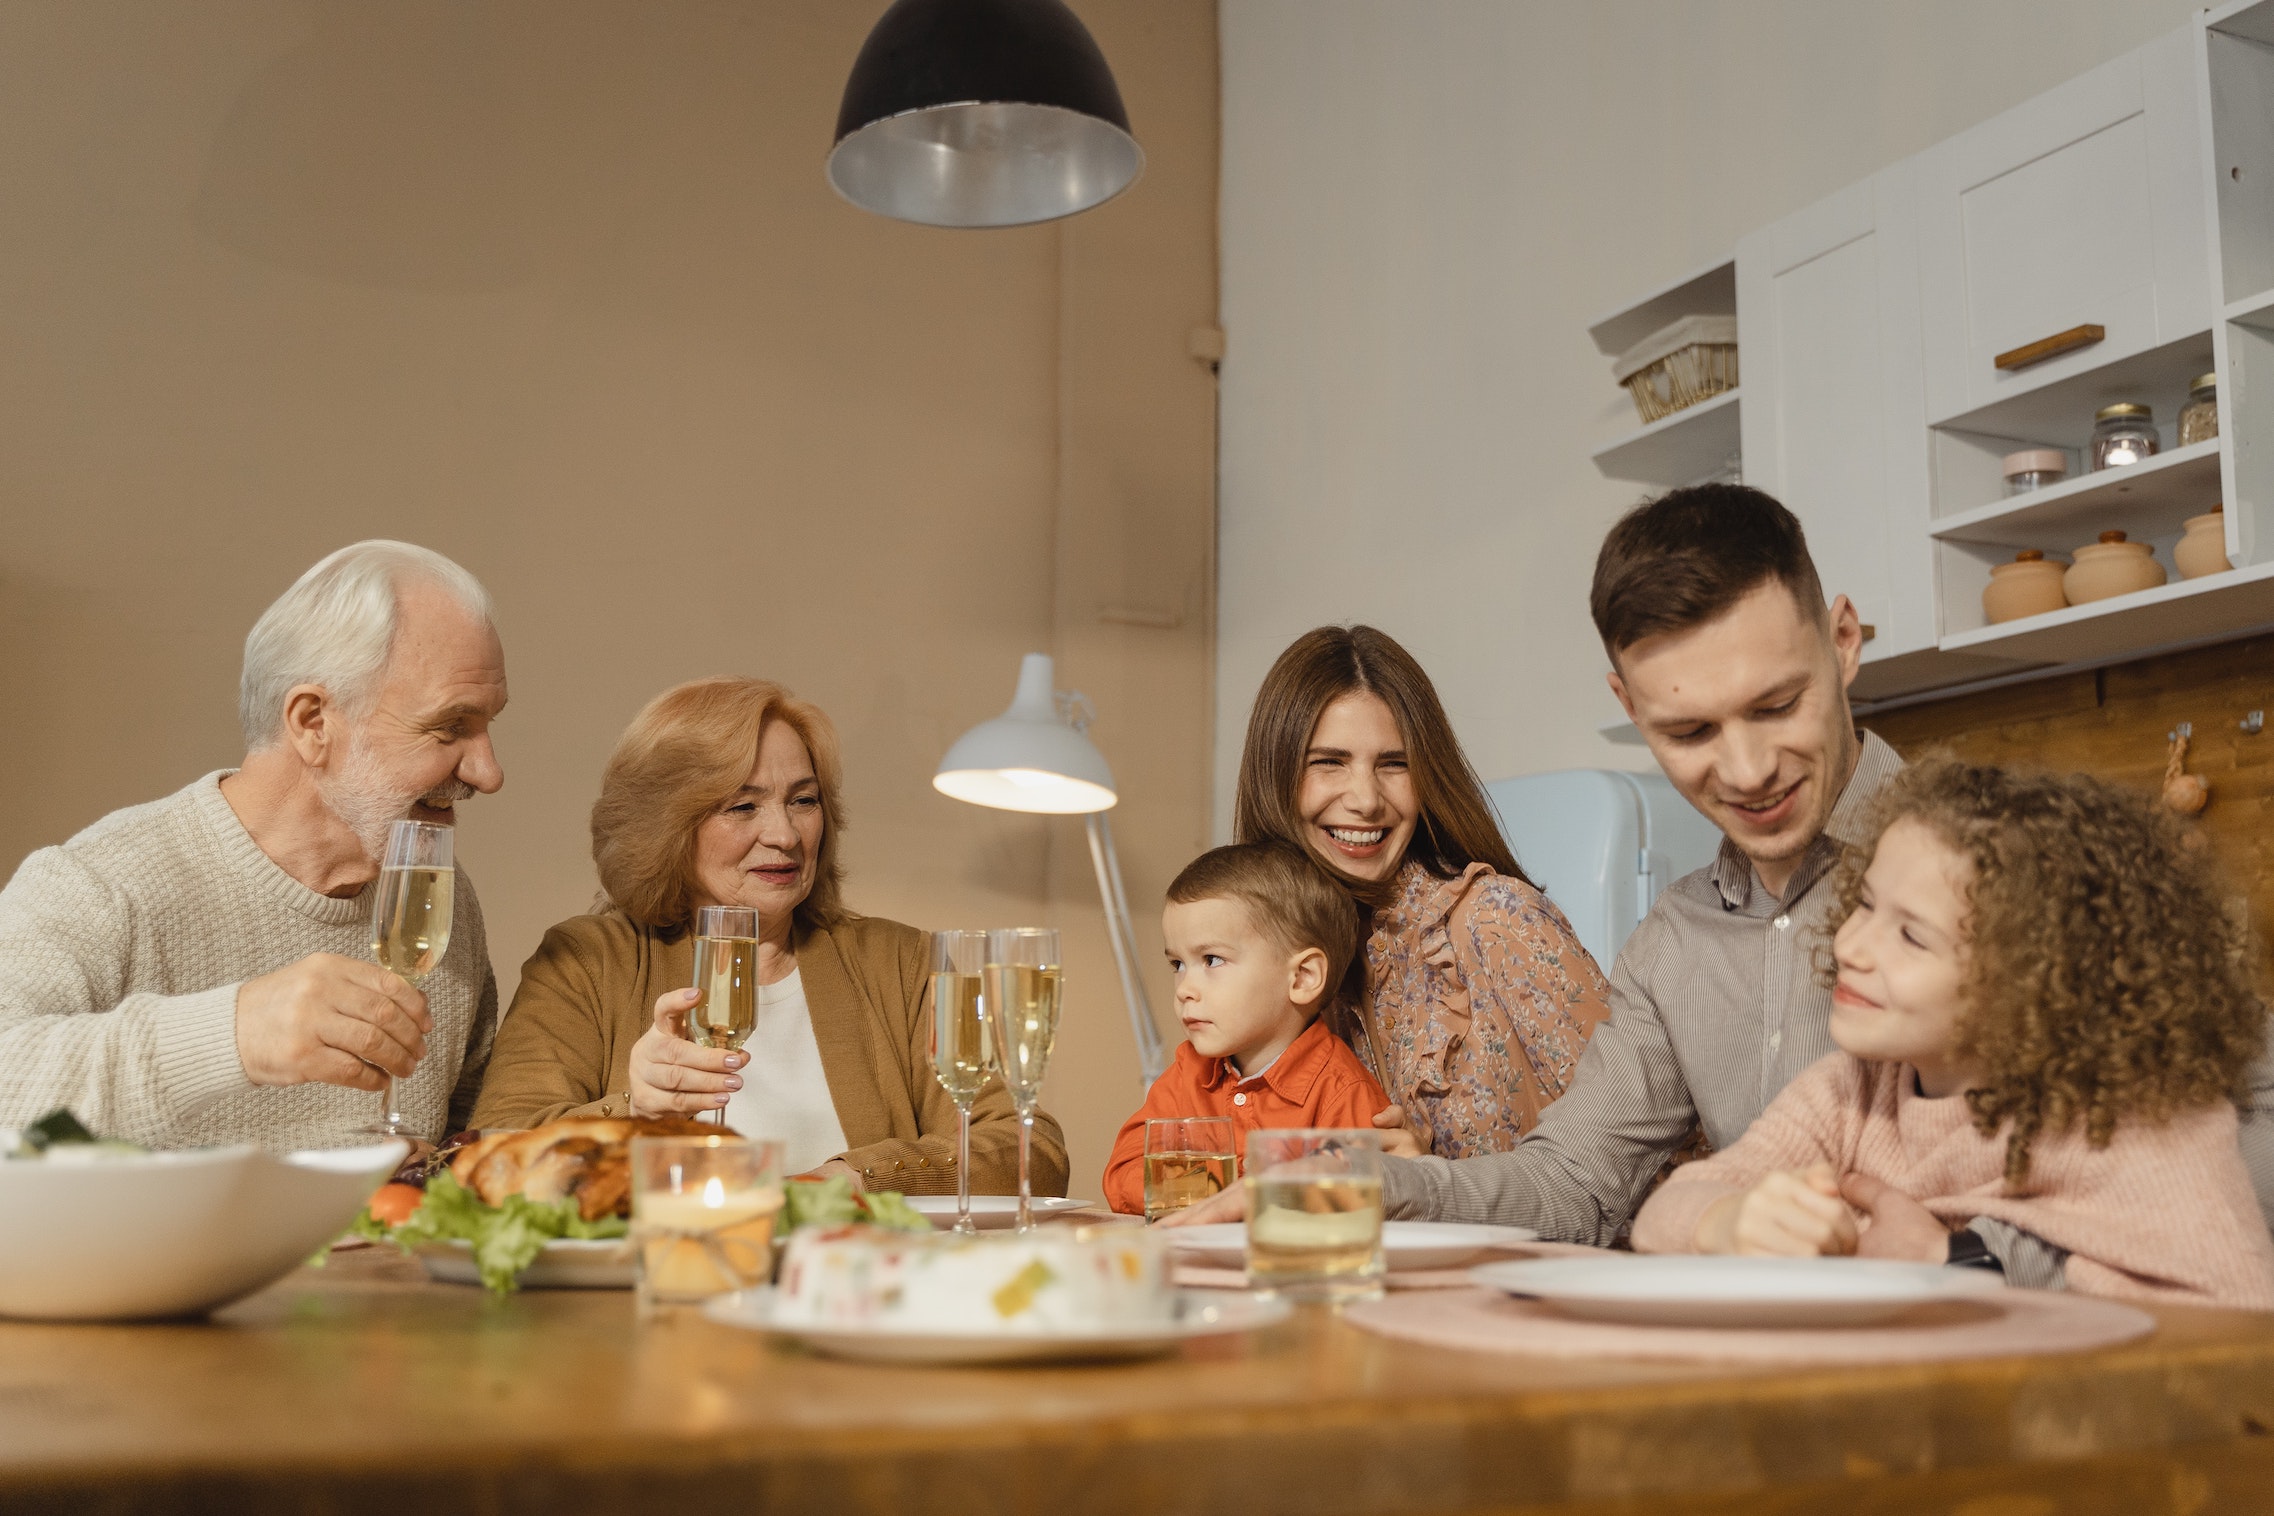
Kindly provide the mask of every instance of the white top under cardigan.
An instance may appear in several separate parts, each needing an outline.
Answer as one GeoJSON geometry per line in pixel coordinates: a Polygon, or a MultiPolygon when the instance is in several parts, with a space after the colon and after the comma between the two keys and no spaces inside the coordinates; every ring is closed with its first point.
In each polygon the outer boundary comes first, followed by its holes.
{"type": "Polygon", "coordinates": [[[799,973],[795,969],[783,980],[759,987],[756,1027],[743,1046],[751,1059],[740,1072],[744,1086],[733,1094],[725,1111],[727,1125],[748,1138],[783,1142],[785,1173],[798,1175],[844,1153],[849,1145],[834,1108],[799,973]]]}

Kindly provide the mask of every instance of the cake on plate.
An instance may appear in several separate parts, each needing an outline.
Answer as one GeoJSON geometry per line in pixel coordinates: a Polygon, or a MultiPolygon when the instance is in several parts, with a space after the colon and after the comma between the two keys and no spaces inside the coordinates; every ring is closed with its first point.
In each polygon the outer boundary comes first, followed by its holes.
{"type": "Polygon", "coordinates": [[[920,1334],[1050,1334],[1157,1325],[1175,1318],[1165,1246],[1142,1227],[1070,1228],[1013,1236],[916,1235],[860,1225],[802,1229],[789,1242],[779,1278],[775,1318],[782,1325],[886,1327],[920,1334]]]}

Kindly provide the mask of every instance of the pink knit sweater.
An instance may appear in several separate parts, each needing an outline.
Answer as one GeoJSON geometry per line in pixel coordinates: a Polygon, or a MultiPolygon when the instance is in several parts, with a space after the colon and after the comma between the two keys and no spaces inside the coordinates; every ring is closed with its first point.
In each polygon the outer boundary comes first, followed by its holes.
{"type": "Polygon", "coordinates": [[[1678,1168],[1643,1208],[1634,1224],[1633,1245],[1641,1252],[1691,1252],[1701,1215],[1718,1199],[1751,1186],[1767,1173],[1829,1163],[1837,1173],[1862,1172],[1906,1193],[1952,1227],[1985,1216],[2008,1223],[2067,1251],[2066,1282],[2078,1292],[2154,1301],[2274,1310],[2274,1246],[2237,1146],[2237,1115],[2227,1102],[2183,1113],[2165,1124],[2121,1123],[2106,1149],[2089,1147],[2081,1128],[2035,1140],[2028,1179],[2017,1193],[2004,1185],[2005,1134],[1985,1138],[1975,1129],[1963,1098],[1922,1098],[1909,1065],[1859,1059],[1843,1052],[1830,1055],[1800,1073],[1729,1150],[1678,1168]]]}

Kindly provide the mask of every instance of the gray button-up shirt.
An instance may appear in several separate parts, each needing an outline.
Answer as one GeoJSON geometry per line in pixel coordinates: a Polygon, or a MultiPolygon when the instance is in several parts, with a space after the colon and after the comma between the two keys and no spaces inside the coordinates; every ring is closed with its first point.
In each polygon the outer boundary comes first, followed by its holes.
{"type": "MultiPolygon", "coordinates": [[[[1391,1216],[1524,1225],[1554,1239],[1607,1245],[1623,1231],[1664,1162],[1700,1127],[1716,1150],[1730,1147],[1795,1075],[1836,1048],[1829,1033],[1830,989],[1818,973],[1835,921],[1836,901],[1828,877],[1848,846],[1862,845],[1872,798],[1903,765],[1891,746],[1867,732],[1854,770],[1822,834],[1812,843],[1779,899],[1762,884],[1749,859],[1726,839],[1715,863],[1672,884],[1625,944],[1610,974],[1612,1015],[1594,1031],[1567,1091],[1514,1150],[1453,1161],[1430,1158],[1386,1162],[1385,1202],[1391,1216]]],[[[2256,1111],[2244,1110],[2243,1145],[2263,1207],[2274,1213],[2274,1056],[2258,1067],[2256,1111]]]]}

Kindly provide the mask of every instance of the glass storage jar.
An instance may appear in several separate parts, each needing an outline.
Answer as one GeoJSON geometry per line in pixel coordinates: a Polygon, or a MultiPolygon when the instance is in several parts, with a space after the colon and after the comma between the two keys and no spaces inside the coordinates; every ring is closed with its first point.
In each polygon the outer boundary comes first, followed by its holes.
{"type": "Polygon", "coordinates": [[[2064,450],[2056,448],[2025,449],[2004,456],[2002,466],[2006,494],[2009,498],[2062,482],[2066,478],[2067,456],[2064,450]]]}
{"type": "Polygon", "coordinates": [[[2209,373],[2196,378],[2190,386],[2188,401],[2179,414],[2177,425],[2177,445],[2183,447],[2214,439],[2219,435],[2218,427],[2216,373],[2209,373]]]}
{"type": "Polygon", "coordinates": [[[2150,407],[2134,403],[2116,403],[2095,412],[2095,424],[2090,443],[2090,468],[2095,471],[2137,463],[2157,452],[2159,445],[2150,407]]]}

